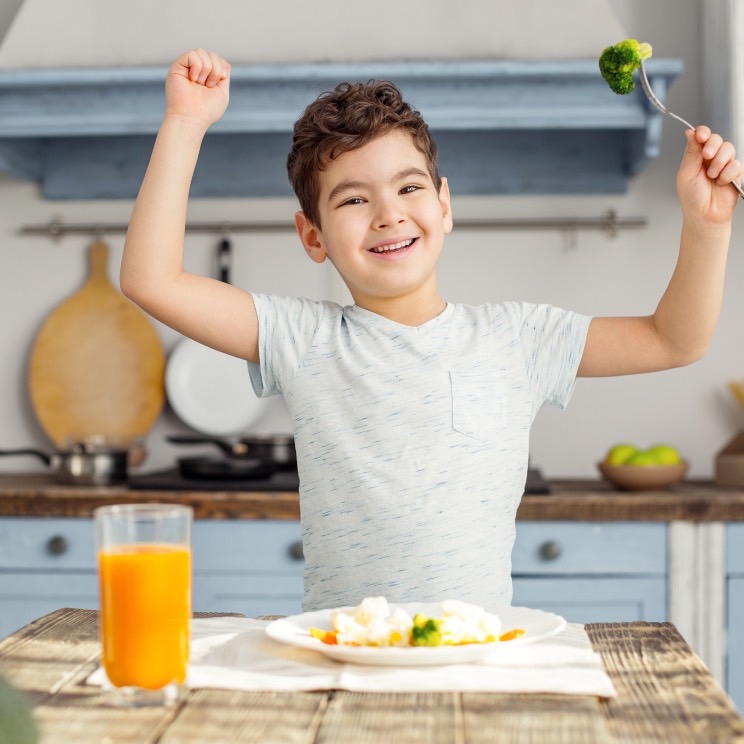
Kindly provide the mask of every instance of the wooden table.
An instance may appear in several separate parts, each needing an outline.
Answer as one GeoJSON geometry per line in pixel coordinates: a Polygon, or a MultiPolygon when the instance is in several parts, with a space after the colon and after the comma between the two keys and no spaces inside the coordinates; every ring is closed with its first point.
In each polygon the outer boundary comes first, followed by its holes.
{"type": "Polygon", "coordinates": [[[226,742],[356,744],[456,744],[498,742],[633,743],[744,742],[744,722],[720,687],[671,623],[587,624],[588,634],[619,694],[616,699],[604,700],[586,696],[534,694],[436,693],[389,694],[344,692],[290,693],[193,690],[179,707],[126,710],[104,707],[100,690],[81,683],[99,664],[98,612],[64,608],[34,622],[0,642],[0,674],[29,695],[42,733],[41,744],[135,743],[194,744],[226,742]]]}

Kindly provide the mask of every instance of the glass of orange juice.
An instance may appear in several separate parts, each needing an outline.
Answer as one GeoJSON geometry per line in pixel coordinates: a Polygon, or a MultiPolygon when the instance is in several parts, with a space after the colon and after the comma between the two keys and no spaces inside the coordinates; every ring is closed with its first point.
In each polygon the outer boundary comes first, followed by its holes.
{"type": "Polygon", "coordinates": [[[100,507],[94,511],[97,543],[103,661],[109,697],[114,704],[126,706],[165,705],[178,701],[183,696],[189,652],[189,623],[191,615],[191,533],[193,510],[187,506],[163,504],[132,504],[100,507]]]}

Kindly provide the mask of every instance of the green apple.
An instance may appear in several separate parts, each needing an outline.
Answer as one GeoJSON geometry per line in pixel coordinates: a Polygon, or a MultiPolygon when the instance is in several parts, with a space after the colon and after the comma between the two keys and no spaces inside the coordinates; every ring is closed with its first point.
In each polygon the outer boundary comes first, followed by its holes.
{"type": "Polygon", "coordinates": [[[611,447],[606,456],[606,462],[611,465],[622,465],[627,463],[627,460],[637,452],[637,448],[633,445],[628,443],[622,443],[611,447]]]}
{"type": "Polygon", "coordinates": [[[673,446],[666,444],[656,444],[647,451],[654,456],[657,464],[666,465],[679,464],[682,460],[680,452],[673,446]]]}
{"type": "Polygon", "coordinates": [[[625,461],[624,465],[637,466],[641,467],[658,465],[659,464],[654,454],[647,450],[643,451],[638,451],[633,454],[625,461]]]}

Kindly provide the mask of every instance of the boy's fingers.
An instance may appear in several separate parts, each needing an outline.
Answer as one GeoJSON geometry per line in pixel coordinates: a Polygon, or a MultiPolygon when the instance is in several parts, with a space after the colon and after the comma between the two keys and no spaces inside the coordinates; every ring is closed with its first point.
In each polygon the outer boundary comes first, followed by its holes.
{"type": "Polygon", "coordinates": [[[739,183],[741,179],[741,164],[738,160],[730,160],[720,172],[717,177],[717,183],[724,185],[733,182],[739,183]]]}
{"type": "Polygon", "coordinates": [[[190,77],[193,81],[203,85],[206,83],[207,78],[211,72],[212,68],[212,62],[208,53],[204,49],[198,48],[193,50],[195,55],[198,59],[200,64],[198,74],[196,77],[190,77]]]}
{"type": "Polygon", "coordinates": [[[710,161],[717,157],[720,150],[723,144],[723,139],[720,135],[713,133],[702,146],[702,155],[704,159],[710,161]]]}
{"type": "Polygon", "coordinates": [[[708,160],[707,167],[707,173],[709,177],[716,179],[728,164],[735,158],[736,152],[734,146],[729,142],[723,142],[717,150],[709,159],[707,156],[707,146],[703,150],[703,157],[708,160]]]}
{"type": "Polygon", "coordinates": [[[226,73],[225,68],[227,63],[223,59],[213,52],[209,52],[209,57],[211,66],[211,70],[205,80],[205,84],[209,87],[213,87],[226,77],[226,73]]]}
{"type": "Polygon", "coordinates": [[[704,125],[701,125],[691,132],[697,142],[704,143],[710,138],[712,134],[712,130],[708,127],[704,125]]]}

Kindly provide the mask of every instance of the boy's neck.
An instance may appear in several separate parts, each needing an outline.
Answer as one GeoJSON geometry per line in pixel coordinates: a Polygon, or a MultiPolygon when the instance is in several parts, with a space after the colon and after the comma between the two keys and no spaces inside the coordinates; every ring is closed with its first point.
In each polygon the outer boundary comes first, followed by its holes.
{"type": "Polygon", "coordinates": [[[448,304],[437,294],[423,301],[420,297],[415,299],[409,296],[398,298],[373,298],[355,299],[358,306],[375,313],[394,322],[413,327],[418,327],[438,316],[443,312],[448,304]]]}

